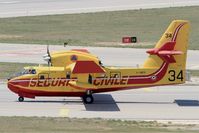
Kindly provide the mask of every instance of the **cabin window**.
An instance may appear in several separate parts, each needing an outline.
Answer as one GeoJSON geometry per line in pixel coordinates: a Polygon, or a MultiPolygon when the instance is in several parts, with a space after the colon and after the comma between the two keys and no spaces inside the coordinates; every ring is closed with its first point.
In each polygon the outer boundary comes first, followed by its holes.
{"type": "Polygon", "coordinates": [[[48,80],[49,78],[49,74],[47,73],[42,73],[38,75],[38,79],[41,80],[48,80]]]}
{"type": "Polygon", "coordinates": [[[40,75],[40,78],[38,79],[45,79],[45,76],[44,75],[40,75]]]}
{"type": "Polygon", "coordinates": [[[88,82],[88,83],[92,84],[92,77],[89,73],[88,82]]]}

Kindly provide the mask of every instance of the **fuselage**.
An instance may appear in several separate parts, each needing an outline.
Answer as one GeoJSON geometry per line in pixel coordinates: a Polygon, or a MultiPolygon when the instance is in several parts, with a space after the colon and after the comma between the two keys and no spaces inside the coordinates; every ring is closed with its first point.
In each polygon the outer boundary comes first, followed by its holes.
{"type": "Polygon", "coordinates": [[[166,72],[167,72],[168,64],[163,62],[160,68],[148,68],[148,69],[120,67],[103,67],[106,73],[94,73],[87,76],[88,74],[83,74],[84,78],[82,80],[77,74],[73,74],[67,75],[68,70],[63,67],[32,67],[26,68],[26,71],[30,71],[30,73],[26,73],[21,75],[22,76],[15,77],[9,80],[8,84],[8,88],[12,91],[16,93],[20,96],[32,98],[36,96],[81,96],[85,94],[85,92],[88,88],[94,92],[92,93],[96,93],[113,91],[129,89],[133,89],[140,88],[148,86],[154,86],[162,84],[165,82],[158,82],[162,80],[166,72]],[[35,73],[31,73],[32,70],[35,73]]]}

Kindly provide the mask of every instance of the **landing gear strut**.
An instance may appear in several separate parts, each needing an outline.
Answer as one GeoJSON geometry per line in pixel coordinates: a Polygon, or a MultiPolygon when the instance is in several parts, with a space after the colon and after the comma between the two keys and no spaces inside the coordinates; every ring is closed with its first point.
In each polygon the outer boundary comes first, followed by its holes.
{"type": "Polygon", "coordinates": [[[94,99],[92,95],[92,91],[91,90],[87,90],[85,95],[82,97],[83,101],[85,104],[89,104],[93,103],[94,99]]]}
{"type": "Polygon", "coordinates": [[[24,101],[24,97],[21,97],[21,95],[18,99],[19,102],[23,102],[24,101]]]}

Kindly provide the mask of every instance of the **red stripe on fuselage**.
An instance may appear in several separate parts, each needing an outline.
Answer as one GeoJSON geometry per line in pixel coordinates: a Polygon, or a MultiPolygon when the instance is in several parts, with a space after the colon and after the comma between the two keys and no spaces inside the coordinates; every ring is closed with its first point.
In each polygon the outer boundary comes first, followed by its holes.
{"type": "Polygon", "coordinates": [[[130,76],[128,80],[128,84],[127,82],[128,86],[130,84],[150,84],[160,81],[164,76],[165,75],[168,68],[168,66],[169,64],[165,62],[164,62],[160,68],[155,72],[151,74],[143,76],[130,76]]]}

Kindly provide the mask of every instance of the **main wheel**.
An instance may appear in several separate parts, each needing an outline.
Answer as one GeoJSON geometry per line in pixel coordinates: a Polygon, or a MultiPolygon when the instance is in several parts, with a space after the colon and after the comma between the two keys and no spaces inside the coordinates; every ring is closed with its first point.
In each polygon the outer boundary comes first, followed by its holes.
{"type": "Polygon", "coordinates": [[[19,102],[23,102],[24,101],[24,97],[21,97],[21,95],[18,99],[19,102]]]}
{"type": "Polygon", "coordinates": [[[83,96],[83,101],[85,104],[89,104],[93,103],[94,99],[92,95],[87,95],[83,96]]]}

